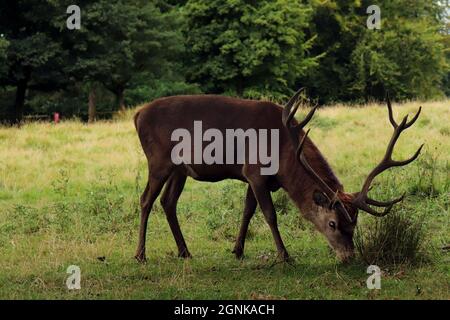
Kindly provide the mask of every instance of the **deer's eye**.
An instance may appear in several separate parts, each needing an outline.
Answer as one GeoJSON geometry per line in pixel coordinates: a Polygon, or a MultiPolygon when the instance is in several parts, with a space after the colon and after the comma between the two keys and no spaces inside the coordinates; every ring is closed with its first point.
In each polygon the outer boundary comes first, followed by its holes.
{"type": "Polygon", "coordinates": [[[331,227],[334,231],[336,228],[336,223],[334,221],[330,221],[329,223],[330,229],[331,227]]]}

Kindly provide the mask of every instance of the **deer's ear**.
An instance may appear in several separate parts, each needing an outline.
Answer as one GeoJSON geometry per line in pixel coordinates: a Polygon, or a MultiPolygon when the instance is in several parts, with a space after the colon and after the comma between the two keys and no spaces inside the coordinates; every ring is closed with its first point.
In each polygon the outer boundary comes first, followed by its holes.
{"type": "Polygon", "coordinates": [[[324,207],[328,207],[329,205],[329,200],[328,198],[323,192],[315,190],[313,194],[313,199],[316,205],[324,207]]]}

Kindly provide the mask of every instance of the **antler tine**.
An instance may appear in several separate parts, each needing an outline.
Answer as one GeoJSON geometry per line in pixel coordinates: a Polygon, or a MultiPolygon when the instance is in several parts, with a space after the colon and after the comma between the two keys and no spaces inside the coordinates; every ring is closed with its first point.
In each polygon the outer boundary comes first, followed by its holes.
{"type": "Polygon", "coordinates": [[[404,166],[412,162],[417,159],[417,158],[420,154],[422,149],[424,146],[424,144],[422,144],[415,153],[412,157],[406,160],[400,161],[391,160],[391,166],[404,166]]]}
{"type": "MultiPolygon", "coordinates": [[[[286,105],[283,111],[283,124],[288,131],[291,139],[294,145],[297,150],[297,152],[301,152],[301,148],[302,148],[305,141],[306,140],[302,140],[300,146],[298,140],[301,131],[311,119],[314,113],[317,106],[312,110],[309,113],[305,119],[299,124],[293,126],[292,121],[300,105],[300,93],[304,91],[304,88],[302,88],[296,92],[296,93],[289,101],[286,105]]],[[[303,139],[306,139],[305,135],[303,139]]]]}
{"type": "Polygon", "coordinates": [[[298,130],[303,129],[308,123],[312,118],[314,114],[318,108],[317,104],[311,109],[305,119],[295,126],[292,126],[291,123],[292,119],[294,118],[297,111],[300,105],[300,100],[298,96],[295,104],[292,110],[290,110],[289,114],[287,117],[285,124],[291,127],[298,128],[298,130]]]}
{"type": "Polygon", "coordinates": [[[291,126],[291,122],[293,118],[294,118],[297,111],[300,105],[300,102],[298,98],[297,99],[292,110],[290,112],[288,116],[286,121],[287,125],[291,126]]]}
{"type": "Polygon", "coordinates": [[[421,112],[421,107],[411,121],[408,122],[408,116],[405,116],[400,124],[397,124],[394,119],[392,113],[392,108],[388,93],[387,95],[387,102],[390,121],[394,128],[394,131],[383,158],[381,162],[371,171],[366,179],[360,192],[356,194],[356,196],[353,201],[353,204],[357,207],[373,215],[380,216],[386,215],[392,209],[393,205],[403,200],[404,196],[390,201],[381,202],[368,198],[367,194],[370,190],[370,186],[375,177],[391,167],[402,166],[409,164],[418,157],[424,145],[422,144],[420,147],[412,157],[406,160],[400,161],[396,161],[391,158],[394,150],[395,145],[401,133],[415,123],[421,112]],[[370,208],[369,205],[372,205],[380,207],[386,207],[386,209],[381,213],[370,208]]]}
{"type": "Polygon", "coordinates": [[[291,109],[293,104],[297,101],[300,95],[304,90],[306,88],[300,88],[289,100],[285,106],[283,112],[282,117],[282,121],[285,126],[292,120],[292,117],[290,117],[291,113],[291,109]]]}
{"type": "Polygon", "coordinates": [[[301,121],[298,125],[298,127],[303,128],[312,118],[314,114],[318,108],[318,105],[317,105],[313,107],[303,121],[301,121]]]}
{"type": "Polygon", "coordinates": [[[404,199],[405,195],[404,193],[402,196],[393,200],[389,201],[379,201],[372,199],[368,197],[366,198],[366,202],[367,204],[372,205],[379,207],[387,207],[392,204],[395,204],[402,201],[404,199]]]}
{"type": "Polygon", "coordinates": [[[359,209],[363,210],[368,213],[374,216],[378,217],[382,217],[387,215],[391,210],[394,204],[395,203],[392,203],[385,208],[386,209],[381,212],[377,211],[373,209],[365,202],[357,202],[359,203],[354,203],[359,209]]]}
{"type": "Polygon", "coordinates": [[[419,116],[421,112],[422,108],[422,106],[420,106],[418,111],[411,121],[407,122],[405,125],[405,129],[409,128],[411,126],[415,123],[419,116]]]}
{"type": "MultiPolygon", "coordinates": [[[[393,112],[391,103],[388,91],[386,94],[386,98],[389,115],[389,119],[391,123],[395,130],[399,125],[396,122],[393,116],[393,112]]],[[[422,107],[423,106],[420,106],[418,111],[415,116],[411,119],[411,121],[405,123],[404,128],[405,129],[406,129],[412,126],[416,121],[421,113],[422,107]]]]}
{"type": "Polygon", "coordinates": [[[304,135],[296,151],[296,158],[299,159],[301,153],[303,148],[304,142],[305,142],[308,135],[310,131],[310,129],[308,129],[306,133],[304,135]]]}
{"type": "Polygon", "coordinates": [[[386,95],[387,107],[388,107],[389,119],[391,123],[395,130],[398,126],[393,116],[393,112],[391,103],[389,94],[387,91],[386,95]]]}

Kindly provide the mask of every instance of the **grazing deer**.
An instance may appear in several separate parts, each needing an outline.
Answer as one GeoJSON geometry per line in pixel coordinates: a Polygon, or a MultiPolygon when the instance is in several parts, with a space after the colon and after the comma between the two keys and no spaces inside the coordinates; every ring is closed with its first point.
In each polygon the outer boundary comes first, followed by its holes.
{"type": "Polygon", "coordinates": [[[345,261],[352,257],[354,252],[353,235],[357,221],[358,209],[379,217],[386,215],[394,205],[402,200],[403,196],[394,200],[381,202],[368,197],[369,187],[376,176],[391,167],[407,165],[419,156],[423,144],[410,159],[403,161],[396,161],[392,159],[394,147],[401,133],[415,122],[419,116],[421,108],[410,122],[407,115],[400,124],[396,123],[393,117],[391,104],[387,96],[388,115],[394,131],[383,159],[369,174],[360,192],[346,193],[342,185],[319,150],[307,136],[303,129],[313,116],[318,106],[312,108],[306,118],[299,123],[293,118],[299,106],[300,89],[288,102],[284,108],[270,102],[257,101],[210,95],[179,96],[163,98],[154,101],[137,112],[134,120],[141,144],[148,161],[149,174],[147,185],[141,197],[141,215],[139,241],[135,258],[141,262],[145,261],[145,243],[147,223],[152,206],[165,184],[166,186],[161,198],[161,203],[177,245],[180,257],[190,257],[176,214],[176,206],[188,176],[196,180],[213,182],[225,179],[237,179],[248,183],[243,218],[233,252],[240,259],[243,255],[245,238],[250,221],[258,203],[273,235],[279,256],[284,260],[290,258],[278,230],[276,214],[270,193],[283,187],[305,218],[313,223],[318,231],[324,235],[340,260],[345,261]],[[171,133],[178,128],[184,128],[193,132],[193,122],[200,120],[205,128],[214,128],[224,132],[228,129],[279,129],[279,168],[277,173],[272,175],[261,175],[261,164],[174,164],[171,158],[171,151],[176,143],[171,140],[171,133]],[[376,211],[372,206],[385,208],[383,212],[376,211]]]}

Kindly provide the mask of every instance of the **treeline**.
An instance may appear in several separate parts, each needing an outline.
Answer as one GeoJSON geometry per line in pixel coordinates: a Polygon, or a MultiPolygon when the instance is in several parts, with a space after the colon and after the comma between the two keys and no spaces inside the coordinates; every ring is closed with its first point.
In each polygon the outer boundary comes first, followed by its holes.
{"type": "Polygon", "coordinates": [[[159,0],[77,1],[76,5],[81,9],[80,29],[69,29],[66,22],[74,17],[66,9],[73,4],[71,0],[3,0],[0,4],[0,119],[15,123],[20,122],[24,115],[60,113],[64,117],[77,116],[91,121],[121,109],[167,95],[198,93],[213,93],[252,98],[284,99],[300,86],[308,87],[310,95],[322,103],[380,100],[388,89],[396,99],[429,99],[450,94],[448,10],[439,0],[379,0],[376,4],[381,8],[381,29],[369,29],[366,23],[370,13],[366,11],[373,1],[357,0],[159,0]]]}

